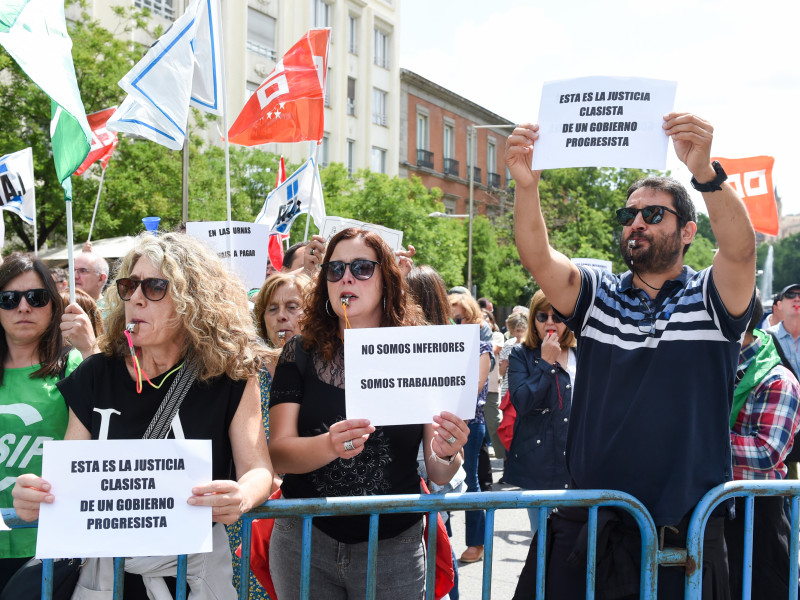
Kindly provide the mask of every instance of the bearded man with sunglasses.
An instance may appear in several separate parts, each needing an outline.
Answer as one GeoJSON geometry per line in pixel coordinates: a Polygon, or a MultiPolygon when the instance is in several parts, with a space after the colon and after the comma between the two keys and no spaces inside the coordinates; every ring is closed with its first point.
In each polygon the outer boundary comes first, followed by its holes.
{"type": "MultiPolygon", "coordinates": [[[[568,471],[578,489],[617,489],[631,494],[642,501],[665,536],[665,546],[685,546],[686,527],[694,506],[709,489],[731,479],[731,454],[728,423],[739,349],[752,309],[755,278],[755,235],[744,204],[728,183],[720,164],[710,162],[713,129],[708,122],[688,113],[670,113],[664,117],[663,130],[672,139],[676,154],[693,175],[692,186],[702,192],[719,249],[710,268],[697,272],[683,265],[683,255],[695,236],[694,210],[687,192],[678,182],[667,178],[650,178],[632,185],[625,206],[616,213],[621,224],[620,251],[630,270],[620,276],[576,265],[549,245],[546,225],[541,209],[538,187],[541,174],[529,168],[540,129],[535,125],[518,126],[507,141],[506,163],[516,184],[515,226],[519,255],[553,305],[579,340],[576,378],[566,451],[568,471]]],[[[552,546],[546,582],[552,598],[584,598],[585,564],[566,563],[585,522],[584,513],[562,510],[552,518],[552,546]]],[[[613,516],[606,526],[618,528],[620,540],[598,550],[596,588],[608,589],[613,575],[617,593],[638,597],[639,580],[638,531],[613,516]],[[631,573],[623,578],[619,565],[605,571],[605,556],[626,548],[631,554],[631,573]]],[[[702,584],[712,597],[727,598],[728,589],[722,514],[713,515],[706,529],[702,584]]],[[[659,569],[659,598],[682,598],[685,569],[672,567],[659,569]]]]}

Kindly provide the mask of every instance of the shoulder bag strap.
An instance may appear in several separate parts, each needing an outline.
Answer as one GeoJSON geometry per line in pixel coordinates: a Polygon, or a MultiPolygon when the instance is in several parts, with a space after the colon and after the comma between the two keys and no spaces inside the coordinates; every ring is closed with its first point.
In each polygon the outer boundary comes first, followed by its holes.
{"type": "Polygon", "coordinates": [[[142,439],[161,439],[166,438],[175,417],[188,391],[196,379],[198,368],[193,356],[188,356],[167,392],[146,431],[142,439]]]}

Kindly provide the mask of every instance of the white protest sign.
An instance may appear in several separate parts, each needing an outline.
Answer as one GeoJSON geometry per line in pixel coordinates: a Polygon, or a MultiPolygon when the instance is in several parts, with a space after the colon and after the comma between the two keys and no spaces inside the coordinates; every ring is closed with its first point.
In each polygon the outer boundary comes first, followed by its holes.
{"type": "Polygon", "coordinates": [[[320,233],[326,240],[330,240],[334,235],[343,229],[354,227],[376,232],[387,244],[393,250],[398,250],[402,249],[403,231],[391,229],[383,226],[363,222],[356,220],[339,217],[325,217],[320,233]]]}
{"type": "Polygon", "coordinates": [[[577,265],[602,269],[608,271],[609,273],[613,273],[613,266],[611,261],[602,259],[586,258],[571,258],[571,262],[577,265]]]}
{"type": "Polygon", "coordinates": [[[55,502],[41,505],[39,521],[36,558],[162,556],[212,551],[211,508],[187,505],[193,486],[210,482],[212,478],[211,440],[165,440],[92,440],[46,441],[43,447],[42,477],[51,484],[55,502]]]}
{"type": "Polygon", "coordinates": [[[475,418],[479,361],[479,325],[434,326],[346,329],[344,334],[346,411],[348,418],[368,418],[372,425],[424,424],[433,422],[432,417],[446,410],[464,419],[475,418]]]}
{"type": "MultiPolygon", "coordinates": [[[[247,289],[260,288],[265,278],[268,255],[269,226],[247,222],[232,221],[233,234],[232,245],[233,257],[230,263],[235,272],[247,289]]],[[[228,244],[229,229],[227,220],[215,222],[187,222],[186,227],[186,232],[205,243],[222,258],[227,259],[229,255],[228,244]]]]}
{"type": "Polygon", "coordinates": [[[663,129],[663,116],[673,110],[677,82],[640,78],[606,77],[587,77],[549,82],[543,85],[538,121],[540,137],[535,143],[532,166],[534,170],[576,167],[606,167],[652,169],[665,170],[668,139],[663,129]]]}

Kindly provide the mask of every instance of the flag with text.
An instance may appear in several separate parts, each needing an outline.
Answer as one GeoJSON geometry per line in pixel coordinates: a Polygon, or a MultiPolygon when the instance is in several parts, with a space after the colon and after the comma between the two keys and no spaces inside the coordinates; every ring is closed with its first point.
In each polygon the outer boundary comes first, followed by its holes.
{"type": "Polygon", "coordinates": [[[720,163],[728,176],[728,183],[732,185],[743,200],[747,208],[753,226],[756,231],[769,235],[776,236],[779,231],[779,220],[772,179],[773,157],[765,156],[752,157],[736,159],[716,158],[720,163]]]}

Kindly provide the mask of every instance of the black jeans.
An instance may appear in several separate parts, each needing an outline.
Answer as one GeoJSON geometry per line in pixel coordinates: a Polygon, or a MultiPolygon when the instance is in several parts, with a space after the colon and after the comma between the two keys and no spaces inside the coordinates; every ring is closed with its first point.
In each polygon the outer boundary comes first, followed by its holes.
{"type": "MultiPolygon", "coordinates": [[[[633,600],[639,598],[640,558],[640,535],[637,527],[625,524],[626,518],[609,517],[607,509],[600,509],[598,513],[597,556],[595,584],[597,600],[633,600]]],[[[561,510],[552,515],[548,523],[547,568],[545,598],[557,600],[583,600],[586,596],[586,556],[585,539],[586,519],[579,516],[581,509],[561,510]]],[[[703,556],[703,600],[728,600],[729,594],[723,516],[712,516],[706,527],[703,556]]],[[[659,567],[658,572],[658,600],[680,600],[684,597],[685,569],[681,567],[659,567]]],[[[537,539],[538,531],[531,544],[527,558],[513,600],[535,599],[537,539]]],[[[678,534],[667,530],[665,534],[665,547],[685,547],[688,515],[677,526],[678,534]]]]}
{"type": "MultiPolygon", "coordinates": [[[[784,497],[758,497],[754,501],[752,600],[771,600],[789,597],[789,575],[790,561],[789,546],[791,538],[790,524],[784,511],[784,497]]],[[[735,497],[736,519],[725,521],[725,538],[728,549],[730,578],[731,598],[737,600],[742,597],[744,538],[745,498],[735,497]]]]}

